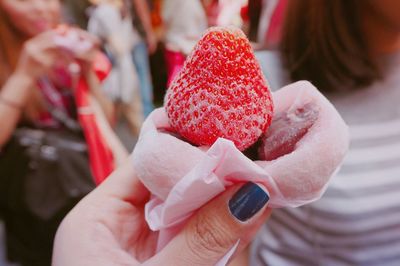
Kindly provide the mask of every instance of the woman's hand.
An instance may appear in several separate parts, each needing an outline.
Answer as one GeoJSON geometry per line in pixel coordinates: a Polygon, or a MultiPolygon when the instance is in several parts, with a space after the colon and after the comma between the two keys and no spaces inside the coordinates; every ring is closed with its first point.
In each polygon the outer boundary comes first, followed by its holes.
{"type": "Polygon", "coordinates": [[[157,38],[154,32],[153,31],[149,31],[146,35],[146,42],[148,49],[149,54],[154,54],[156,52],[157,48],[157,38]]]}
{"type": "Polygon", "coordinates": [[[73,54],[67,50],[62,48],[55,41],[56,31],[48,31],[34,37],[29,40],[25,42],[19,60],[16,70],[16,73],[22,74],[27,77],[29,77],[33,80],[36,81],[40,76],[48,74],[51,70],[57,64],[64,64],[66,65],[73,61],[73,54]]]}
{"type": "Polygon", "coordinates": [[[99,53],[100,41],[97,37],[93,35],[86,31],[76,28],[70,28],[69,30],[74,32],[77,35],[78,41],[88,43],[91,45],[80,51],[81,50],[74,51],[74,57],[83,68],[84,71],[92,70],[92,66],[95,59],[96,59],[97,53],[99,53]]]}
{"type": "Polygon", "coordinates": [[[157,233],[151,231],[145,221],[144,216],[144,206],[150,196],[148,191],[135,176],[132,164],[129,160],[126,164],[114,173],[99,187],[78,204],[65,219],[58,230],[55,241],[53,260],[53,266],[82,265],[88,266],[97,265],[214,265],[241,239],[235,255],[245,248],[259,228],[271,213],[265,206],[268,198],[261,188],[255,185],[245,185],[243,190],[238,186],[233,187],[211,201],[199,210],[188,222],[182,231],[160,252],[156,254],[157,233]],[[251,207],[245,203],[251,201],[251,207]]]}
{"type": "Polygon", "coordinates": [[[48,31],[38,35],[25,42],[19,60],[16,71],[18,73],[22,73],[36,81],[41,76],[50,74],[54,67],[64,67],[68,69],[71,63],[79,63],[84,70],[90,68],[97,52],[98,52],[99,43],[98,39],[85,31],[75,28],[61,27],[54,30],[48,31]],[[84,43],[87,45],[79,45],[84,43]]]}

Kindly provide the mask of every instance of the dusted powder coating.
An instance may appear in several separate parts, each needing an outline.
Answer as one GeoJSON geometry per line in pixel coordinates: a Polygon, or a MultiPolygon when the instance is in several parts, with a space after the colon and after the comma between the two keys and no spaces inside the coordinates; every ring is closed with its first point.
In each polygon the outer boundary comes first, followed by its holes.
{"type": "Polygon", "coordinates": [[[168,90],[165,99],[165,107],[171,125],[173,129],[191,143],[200,146],[205,145],[210,146],[220,137],[233,141],[237,148],[242,151],[254,144],[267,129],[271,123],[273,111],[273,104],[270,91],[253,52],[250,44],[243,32],[239,29],[232,27],[215,27],[207,31],[187,59],[183,68],[168,90]]]}

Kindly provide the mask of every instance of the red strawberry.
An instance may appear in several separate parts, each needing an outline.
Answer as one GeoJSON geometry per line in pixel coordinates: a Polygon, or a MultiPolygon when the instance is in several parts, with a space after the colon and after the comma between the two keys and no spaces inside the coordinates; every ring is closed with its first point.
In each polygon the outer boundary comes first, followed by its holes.
{"type": "Polygon", "coordinates": [[[186,61],[184,66],[168,90],[165,99],[165,107],[172,127],[187,140],[196,145],[212,145],[218,137],[222,137],[233,141],[239,150],[243,151],[257,140],[270,124],[273,110],[273,105],[270,92],[248,40],[241,30],[231,27],[223,28],[217,27],[209,29],[196,46],[186,61]]]}

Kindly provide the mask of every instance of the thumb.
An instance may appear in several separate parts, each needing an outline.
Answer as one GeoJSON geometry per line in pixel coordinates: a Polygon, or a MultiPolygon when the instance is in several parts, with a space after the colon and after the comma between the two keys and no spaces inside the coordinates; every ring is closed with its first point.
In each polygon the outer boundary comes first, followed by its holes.
{"type": "Polygon", "coordinates": [[[264,188],[254,183],[249,182],[245,184],[234,186],[202,207],[188,222],[180,233],[159,253],[146,263],[146,265],[214,265],[240,240],[236,253],[237,254],[246,247],[260,227],[269,215],[271,211],[266,209],[269,196],[264,188]]]}

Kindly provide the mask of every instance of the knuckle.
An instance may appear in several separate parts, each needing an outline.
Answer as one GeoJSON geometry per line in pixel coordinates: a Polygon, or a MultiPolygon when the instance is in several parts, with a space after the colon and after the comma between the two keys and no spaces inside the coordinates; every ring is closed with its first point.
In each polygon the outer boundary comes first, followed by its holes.
{"type": "Polygon", "coordinates": [[[32,42],[28,42],[23,45],[23,54],[24,58],[28,60],[28,62],[30,62],[37,63],[38,61],[37,55],[38,53],[36,50],[35,44],[31,43],[32,42]]]}
{"type": "Polygon", "coordinates": [[[34,45],[31,41],[26,41],[28,42],[25,42],[23,46],[23,50],[27,55],[31,55],[34,54],[34,48],[35,50],[34,45]]]}
{"type": "Polygon", "coordinates": [[[40,60],[42,59],[36,54],[31,54],[30,58],[32,63],[39,66],[41,65],[45,65],[45,64],[44,60],[40,60]]]}
{"type": "Polygon", "coordinates": [[[188,246],[194,255],[201,259],[209,258],[214,255],[218,256],[222,253],[227,251],[232,245],[234,241],[223,221],[216,216],[212,217],[199,213],[198,216],[190,226],[191,235],[187,235],[187,242],[188,246]]]}

